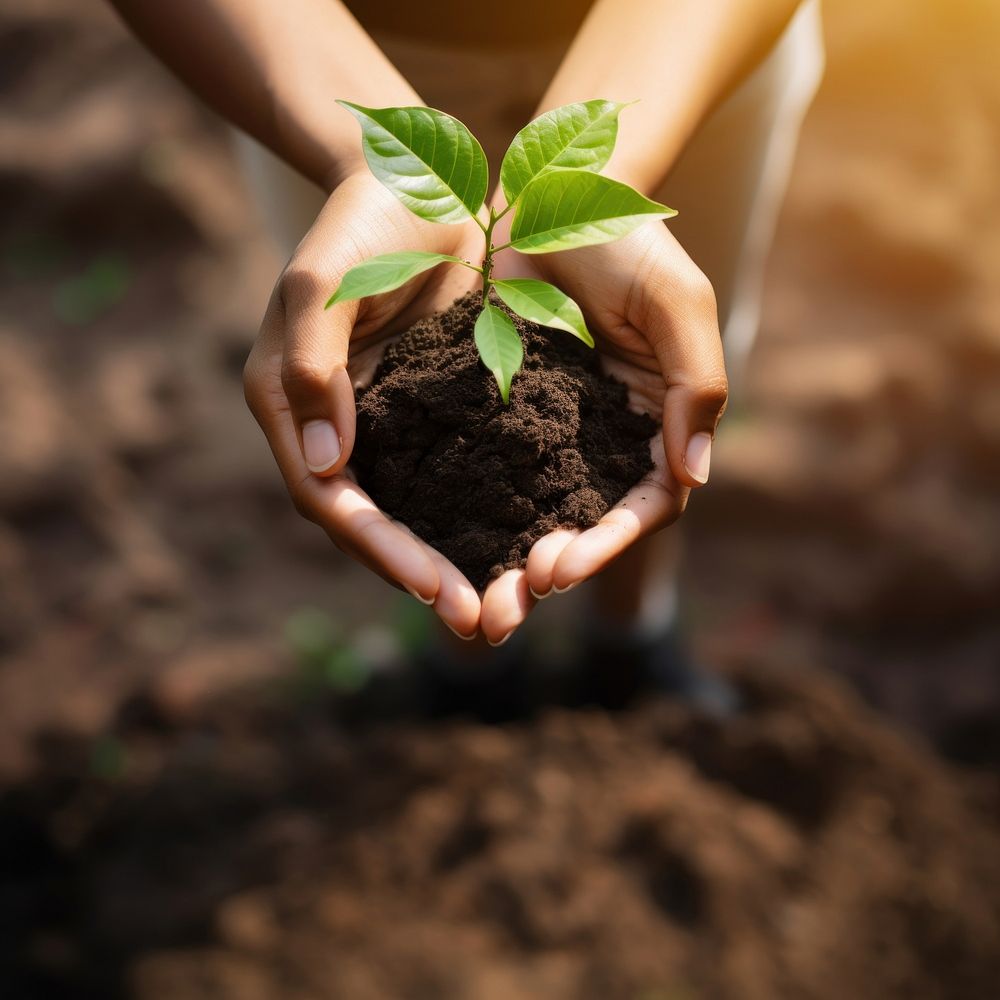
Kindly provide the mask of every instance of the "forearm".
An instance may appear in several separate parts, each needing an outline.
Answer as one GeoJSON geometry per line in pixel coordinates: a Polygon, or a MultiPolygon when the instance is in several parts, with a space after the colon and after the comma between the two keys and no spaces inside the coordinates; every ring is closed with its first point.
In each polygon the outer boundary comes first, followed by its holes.
{"type": "Polygon", "coordinates": [[[651,193],[666,176],[694,131],[710,111],[764,58],[798,7],[799,0],[653,0],[597,0],[544,96],[538,112],[593,97],[638,102],[622,115],[615,155],[605,172],[651,193]]]}
{"type": "Polygon", "coordinates": [[[333,103],[341,96],[370,106],[422,104],[414,91],[339,0],[154,0],[110,0],[137,36],[210,106],[257,139],[306,176],[329,189],[359,164],[360,149],[354,120],[333,103]]]}

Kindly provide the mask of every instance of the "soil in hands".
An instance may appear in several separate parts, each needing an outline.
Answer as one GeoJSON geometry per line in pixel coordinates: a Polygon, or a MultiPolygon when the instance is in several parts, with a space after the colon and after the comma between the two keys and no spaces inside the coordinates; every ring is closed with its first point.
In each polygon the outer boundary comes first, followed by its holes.
{"type": "Polygon", "coordinates": [[[512,316],[525,346],[524,366],[513,381],[509,406],[503,406],[495,381],[479,360],[472,333],[480,298],[470,293],[445,311],[415,324],[387,352],[371,386],[359,397],[357,439],[352,461],[361,485],[381,508],[449,558],[479,589],[506,569],[522,566],[533,543],[557,527],[590,527],[653,467],[649,443],[658,426],[649,416],[628,410],[626,386],[602,373],[597,353],[564,332],[546,329],[512,316]]]}

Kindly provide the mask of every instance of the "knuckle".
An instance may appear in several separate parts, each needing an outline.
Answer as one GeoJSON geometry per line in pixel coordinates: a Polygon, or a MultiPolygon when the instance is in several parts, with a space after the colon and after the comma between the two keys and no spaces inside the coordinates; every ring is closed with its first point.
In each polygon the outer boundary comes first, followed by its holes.
{"type": "Polygon", "coordinates": [[[262,390],[265,380],[262,360],[255,346],[248,356],[244,364],[242,372],[242,382],[245,400],[252,413],[256,414],[262,395],[262,390]]]}
{"type": "Polygon", "coordinates": [[[686,297],[700,309],[715,311],[717,307],[717,302],[714,288],[709,278],[700,268],[692,267],[683,278],[686,297]]]}
{"type": "Polygon", "coordinates": [[[639,285],[640,293],[637,299],[640,322],[651,327],[662,326],[676,330],[679,318],[694,319],[701,325],[708,319],[714,320],[717,315],[717,302],[714,287],[705,273],[689,259],[681,266],[662,267],[658,264],[650,269],[650,273],[643,275],[639,285]]]}
{"type": "Polygon", "coordinates": [[[304,483],[288,484],[288,492],[295,510],[302,517],[307,520],[316,522],[316,514],[312,498],[304,483]]]}
{"type": "Polygon", "coordinates": [[[242,375],[242,382],[245,400],[249,409],[255,414],[257,402],[258,371],[256,364],[251,356],[244,364],[242,375]]]}
{"type": "Polygon", "coordinates": [[[282,363],[281,374],[282,385],[286,392],[298,395],[319,395],[325,392],[331,373],[323,368],[312,356],[292,351],[285,356],[282,363]]]}
{"type": "Polygon", "coordinates": [[[729,390],[727,377],[724,373],[720,373],[704,380],[695,387],[694,394],[699,405],[709,410],[722,412],[728,400],[729,390]]]}

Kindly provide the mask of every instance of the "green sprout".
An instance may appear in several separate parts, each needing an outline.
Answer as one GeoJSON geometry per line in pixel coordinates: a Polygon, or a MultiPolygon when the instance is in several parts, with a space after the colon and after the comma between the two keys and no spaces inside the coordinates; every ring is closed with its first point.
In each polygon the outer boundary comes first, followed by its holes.
{"type": "Polygon", "coordinates": [[[595,345],[578,304],[552,284],[529,278],[494,279],[494,255],[508,247],[525,254],[541,254],[609,242],[621,238],[647,221],[674,217],[676,211],[649,199],[627,185],[598,174],[613,154],[622,103],[598,99],[564,106],[537,117],[516,135],[502,161],[499,180],[507,203],[502,210],[484,206],[489,184],[489,168],[482,147],[465,125],[450,115],[427,107],[369,109],[346,101],[337,101],[360,121],[364,154],[371,173],[413,213],[422,219],[445,224],[475,222],[484,233],[484,255],[479,265],[451,255],[420,251],[404,251],[375,256],[350,269],[325,306],[391,291],[441,263],[467,266],[482,276],[482,308],[475,323],[474,338],[481,360],[495,377],[504,405],[509,403],[511,382],[523,363],[524,347],[510,316],[489,302],[491,289],[510,310],[530,322],[568,332],[591,347],[595,345]],[[509,241],[498,246],[493,241],[496,223],[513,211],[509,241]]]}
{"type": "Polygon", "coordinates": [[[301,680],[310,688],[326,687],[348,692],[359,690],[368,678],[368,667],[360,653],[335,619],[326,612],[316,608],[306,607],[298,610],[290,616],[285,627],[285,637],[298,666],[301,680]]]}

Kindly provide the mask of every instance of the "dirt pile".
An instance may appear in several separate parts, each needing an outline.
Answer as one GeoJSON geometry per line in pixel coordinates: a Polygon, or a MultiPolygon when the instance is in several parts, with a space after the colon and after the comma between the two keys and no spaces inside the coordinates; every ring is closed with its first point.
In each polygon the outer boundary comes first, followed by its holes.
{"type": "Polygon", "coordinates": [[[359,732],[339,728],[318,712],[254,698],[218,704],[176,729],[148,717],[118,727],[119,757],[104,779],[79,774],[77,750],[53,743],[36,781],[0,799],[3,854],[22,918],[3,935],[4,962],[21,959],[11,996],[88,996],[194,1000],[426,998],[430,1000],[570,1000],[671,997],[969,1000],[990,995],[1000,974],[1000,841],[984,791],[897,736],[831,681],[812,673],[742,677],[750,709],[724,727],[665,703],[616,714],[552,712],[534,724],[495,729],[465,724],[359,732]]]}
{"type": "Polygon", "coordinates": [[[506,569],[523,566],[533,543],[557,527],[590,527],[652,468],[649,441],[657,429],[652,418],[628,411],[626,387],[601,373],[597,354],[563,332],[545,329],[511,315],[525,346],[525,365],[514,379],[509,407],[503,405],[492,377],[477,357],[472,331],[481,301],[471,293],[443,312],[418,323],[389,348],[370,388],[359,398],[357,443],[351,458],[361,484],[381,507],[445,555],[479,588],[506,569]]]}

